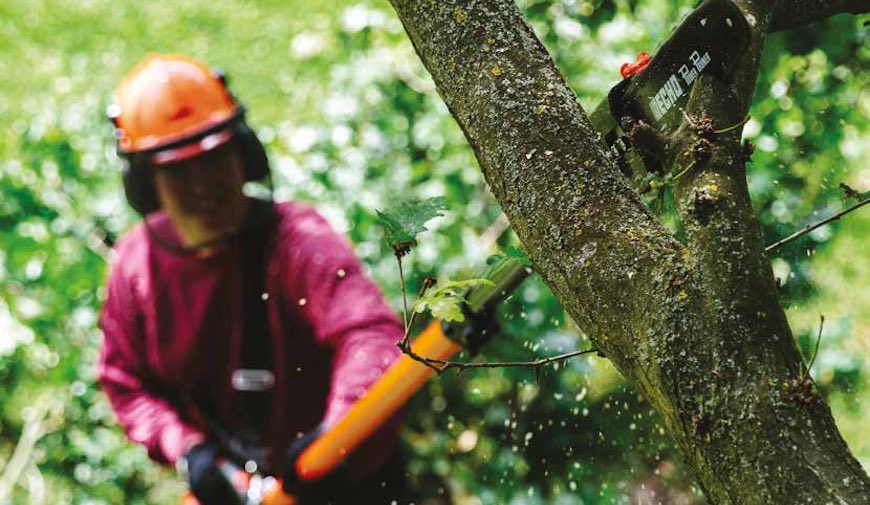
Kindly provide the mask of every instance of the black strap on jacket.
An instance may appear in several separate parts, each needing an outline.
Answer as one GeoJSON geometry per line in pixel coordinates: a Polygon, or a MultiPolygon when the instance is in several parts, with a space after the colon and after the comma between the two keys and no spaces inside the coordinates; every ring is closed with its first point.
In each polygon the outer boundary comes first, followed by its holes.
{"type": "Polygon", "coordinates": [[[231,373],[233,395],[231,412],[242,432],[232,434],[245,445],[262,446],[269,427],[274,382],[272,338],[268,312],[268,295],[266,288],[267,247],[274,230],[277,218],[273,203],[252,199],[248,226],[238,235],[239,258],[241,265],[241,298],[243,321],[242,338],[239,367],[231,373]]]}

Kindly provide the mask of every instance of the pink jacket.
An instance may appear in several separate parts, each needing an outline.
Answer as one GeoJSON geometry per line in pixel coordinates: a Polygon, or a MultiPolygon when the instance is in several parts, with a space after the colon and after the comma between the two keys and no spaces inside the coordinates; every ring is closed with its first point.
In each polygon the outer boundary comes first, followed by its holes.
{"type": "MultiPolygon", "coordinates": [[[[191,442],[209,434],[191,400],[203,395],[218,399],[219,417],[226,414],[231,372],[238,367],[241,334],[240,269],[237,249],[229,247],[207,258],[175,254],[156,244],[142,224],[119,241],[101,316],[104,341],[98,367],[100,381],[129,439],[144,445],[153,459],[172,465],[191,442]]],[[[314,210],[300,203],[277,204],[278,228],[268,247],[267,300],[273,344],[274,392],[268,444],[280,455],[291,440],[322,422],[334,424],[400,354],[394,343],[402,338],[401,324],[376,287],[366,276],[347,242],[314,210]]],[[[361,465],[373,468],[389,456],[396,439],[398,422],[378,434],[377,444],[364,445],[361,465]]],[[[167,216],[161,212],[149,216],[149,223],[162,235],[175,236],[167,216]]]]}

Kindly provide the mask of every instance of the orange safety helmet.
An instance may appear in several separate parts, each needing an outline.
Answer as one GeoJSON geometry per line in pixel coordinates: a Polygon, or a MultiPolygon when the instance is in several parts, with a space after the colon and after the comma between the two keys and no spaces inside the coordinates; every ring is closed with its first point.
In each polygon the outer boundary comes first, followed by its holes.
{"type": "MultiPolygon", "coordinates": [[[[117,88],[115,95],[115,103],[110,112],[116,120],[119,147],[127,152],[153,151],[160,154],[160,147],[188,138],[212,127],[225,124],[238,112],[236,104],[224,85],[223,77],[195,59],[184,56],[149,55],[146,59],[130,71],[117,88]]],[[[162,157],[156,161],[160,163],[168,163],[196,155],[209,149],[190,142],[199,149],[185,151],[173,157],[162,157]]]]}
{"type": "Polygon", "coordinates": [[[131,205],[143,215],[160,208],[153,186],[151,171],[153,166],[181,161],[214,149],[234,139],[238,141],[245,164],[245,180],[260,179],[268,175],[268,164],[262,145],[245,121],[245,109],[228,90],[225,77],[194,58],[181,55],[160,55],[152,54],[132,69],[121,82],[114,95],[114,102],[107,108],[107,114],[115,126],[118,154],[127,162],[124,171],[125,192],[131,205]]]}

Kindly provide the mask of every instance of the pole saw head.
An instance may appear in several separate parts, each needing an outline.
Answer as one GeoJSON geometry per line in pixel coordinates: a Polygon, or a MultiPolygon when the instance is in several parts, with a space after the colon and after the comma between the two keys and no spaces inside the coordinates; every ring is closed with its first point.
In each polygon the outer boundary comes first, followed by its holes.
{"type": "Polygon", "coordinates": [[[645,52],[639,53],[637,63],[628,63],[622,66],[621,73],[624,79],[611,89],[607,97],[591,114],[590,119],[599,133],[606,150],[616,162],[622,173],[632,181],[635,187],[640,187],[649,172],[662,173],[661,161],[633,146],[627,134],[638,121],[653,127],[664,135],[670,134],[680,126],[691,88],[700,75],[707,74],[727,82],[732,78],[733,71],[749,44],[750,32],[749,24],[740,9],[730,0],[706,0],[685,18],[651,58],[645,52]]]}
{"type": "Polygon", "coordinates": [[[492,283],[480,284],[468,290],[465,297],[467,303],[464,308],[465,321],[461,323],[451,323],[445,326],[445,334],[452,340],[463,346],[471,355],[475,355],[500,329],[496,316],[497,305],[513,292],[517,285],[523,281],[531,272],[530,268],[524,265],[523,261],[515,257],[505,256],[498,259],[488,268],[483,277],[492,283]]]}

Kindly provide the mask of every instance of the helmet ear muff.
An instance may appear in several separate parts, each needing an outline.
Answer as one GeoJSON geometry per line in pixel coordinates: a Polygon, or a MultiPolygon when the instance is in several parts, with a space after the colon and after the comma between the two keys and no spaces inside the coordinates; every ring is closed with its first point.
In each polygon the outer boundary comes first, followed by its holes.
{"type": "Polygon", "coordinates": [[[152,168],[145,156],[133,153],[120,156],[123,162],[122,173],[123,184],[126,198],[131,207],[138,213],[143,216],[159,209],[160,205],[153,182],[152,168]]]}
{"type": "MultiPolygon", "coordinates": [[[[160,205],[153,182],[153,166],[148,159],[149,155],[142,153],[119,153],[124,164],[122,168],[122,176],[125,193],[128,202],[135,211],[142,215],[146,215],[159,209],[160,205]]],[[[244,181],[256,181],[266,178],[270,172],[267,155],[263,146],[256,134],[241,118],[233,128],[233,137],[231,141],[235,143],[241,155],[244,167],[244,181]]]]}
{"type": "Polygon", "coordinates": [[[236,142],[244,164],[245,176],[245,181],[256,181],[266,178],[270,173],[268,159],[264,147],[257,136],[243,119],[237,125],[233,141],[236,142]]]}

